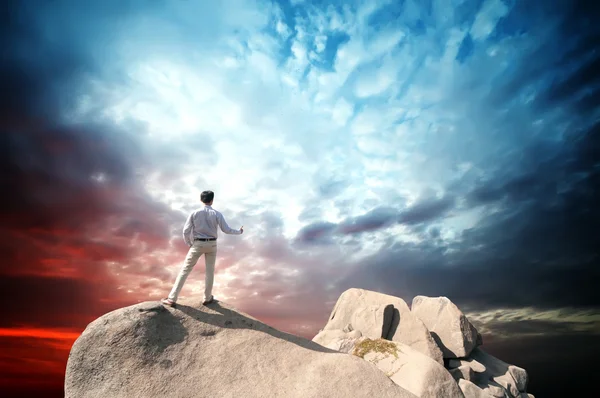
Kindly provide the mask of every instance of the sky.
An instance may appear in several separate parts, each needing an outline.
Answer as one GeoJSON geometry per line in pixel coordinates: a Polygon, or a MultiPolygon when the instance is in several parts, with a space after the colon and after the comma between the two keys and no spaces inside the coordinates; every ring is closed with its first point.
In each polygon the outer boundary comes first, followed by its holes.
{"type": "MultiPolygon", "coordinates": [[[[537,396],[564,396],[592,385],[591,369],[600,350],[600,232],[600,50],[600,7],[588,1],[444,0],[415,1],[197,0],[12,1],[0,12],[0,176],[4,193],[0,199],[0,296],[5,305],[0,320],[0,388],[17,396],[62,396],[66,360],[72,344],[89,322],[114,309],[167,296],[187,251],[181,232],[188,213],[201,206],[198,195],[205,189],[215,191],[214,208],[222,212],[232,228],[245,227],[243,236],[220,235],[214,291],[215,297],[279,329],[310,339],[324,326],[335,301],[345,289],[356,287],[401,297],[410,303],[415,295],[446,296],[459,306],[484,335],[484,350],[529,371],[531,392],[537,396]]],[[[182,291],[181,299],[202,299],[204,272],[202,258],[182,291]]]]}

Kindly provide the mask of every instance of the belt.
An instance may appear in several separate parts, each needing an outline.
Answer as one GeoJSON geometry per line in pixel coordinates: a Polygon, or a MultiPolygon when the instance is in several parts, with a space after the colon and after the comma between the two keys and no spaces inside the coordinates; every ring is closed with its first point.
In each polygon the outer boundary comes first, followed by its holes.
{"type": "Polygon", "coordinates": [[[194,241],[216,241],[216,238],[195,238],[194,241]]]}

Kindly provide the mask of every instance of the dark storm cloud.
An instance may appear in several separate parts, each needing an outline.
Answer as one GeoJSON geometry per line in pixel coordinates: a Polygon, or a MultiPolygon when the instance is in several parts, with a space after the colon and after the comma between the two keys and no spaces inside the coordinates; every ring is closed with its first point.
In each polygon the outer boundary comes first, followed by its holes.
{"type": "Polygon", "coordinates": [[[0,268],[2,300],[18,300],[17,309],[5,320],[27,325],[67,325],[69,317],[78,328],[90,316],[96,316],[112,305],[122,304],[116,291],[107,290],[94,284],[115,286],[104,264],[107,260],[126,261],[133,251],[126,245],[90,239],[99,234],[111,239],[107,222],[113,217],[123,223],[115,238],[140,234],[140,238],[160,247],[168,237],[166,226],[173,217],[170,210],[148,198],[137,182],[137,168],[148,164],[135,136],[143,126],[130,124],[119,128],[97,116],[91,115],[91,122],[84,124],[67,123],[63,116],[78,97],[82,78],[108,72],[102,63],[110,59],[111,34],[123,20],[135,12],[128,2],[85,3],[73,1],[13,2],[6,3],[0,20],[2,55],[0,68],[0,177],[6,192],[0,199],[0,248],[3,258],[0,268]],[[92,305],[102,297],[111,297],[109,307],[92,305]],[[148,212],[156,216],[149,220],[148,212]],[[68,274],[59,275],[61,269],[68,274]]]}
{"type": "Polygon", "coordinates": [[[577,69],[563,80],[554,84],[546,91],[545,95],[547,100],[555,103],[561,101],[572,99],[573,96],[580,94],[582,89],[590,89],[595,91],[599,88],[594,86],[600,83],[600,54],[590,53],[591,59],[586,59],[580,60],[580,64],[577,69]]]}
{"type": "Polygon", "coordinates": [[[479,224],[464,232],[460,243],[447,244],[437,239],[427,239],[419,244],[397,243],[389,251],[364,260],[355,275],[350,276],[344,285],[368,288],[402,296],[409,300],[416,295],[445,295],[466,308],[488,308],[534,306],[543,308],[578,307],[600,307],[600,295],[595,283],[600,277],[598,248],[600,244],[600,210],[597,205],[600,201],[600,128],[596,125],[589,129],[577,132],[577,138],[549,156],[525,160],[530,167],[517,177],[508,177],[502,172],[471,192],[472,205],[495,202],[501,206],[499,211],[484,218],[479,224]]]}
{"type": "Polygon", "coordinates": [[[3,310],[4,315],[0,321],[0,328],[27,326],[42,328],[81,328],[101,314],[127,304],[127,300],[123,298],[101,268],[97,268],[95,279],[85,280],[76,280],[69,278],[53,278],[30,276],[5,276],[0,277],[1,296],[3,301],[9,301],[13,304],[3,310]],[[112,297],[114,300],[100,301],[98,297],[112,297]]]}
{"type": "MultiPolygon", "coordinates": [[[[556,320],[524,319],[507,322],[497,320],[485,321],[485,331],[496,336],[511,337],[517,337],[530,336],[542,334],[546,336],[571,334],[576,333],[581,329],[585,333],[589,333],[590,329],[596,326],[599,322],[592,320],[585,322],[579,322],[556,320]]],[[[475,323],[473,324],[477,327],[480,327],[475,323]]]]}
{"type": "Polygon", "coordinates": [[[558,151],[545,150],[545,156],[531,150],[528,161],[520,164],[522,175],[508,178],[501,174],[492,178],[486,184],[476,187],[468,196],[475,203],[499,202],[506,210],[487,217],[479,227],[465,234],[464,239],[471,246],[486,245],[494,256],[513,254],[521,261],[543,261],[567,264],[597,260],[597,249],[600,245],[600,236],[597,231],[600,220],[600,211],[595,203],[600,201],[598,164],[600,164],[600,125],[596,124],[587,129],[570,132],[575,138],[564,143],[558,151]]]}
{"type": "Polygon", "coordinates": [[[0,66],[0,111],[4,120],[23,121],[25,111],[30,116],[58,117],[60,108],[71,104],[75,98],[72,83],[87,73],[102,73],[101,64],[115,55],[111,51],[112,35],[126,18],[136,13],[140,9],[134,9],[132,1],[81,2],[75,1],[31,1],[25,2],[10,0],[3,5],[4,11],[0,17],[0,42],[2,49],[2,62],[0,66]]]}
{"type": "Polygon", "coordinates": [[[484,188],[478,187],[470,195],[483,203],[497,202],[503,206],[500,211],[486,217],[476,226],[464,232],[460,243],[446,244],[440,248],[433,239],[419,244],[398,244],[390,251],[365,260],[360,270],[347,281],[348,285],[359,286],[401,295],[409,300],[415,295],[446,295],[462,306],[482,308],[533,306],[552,308],[571,306],[600,306],[600,294],[594,283],[600,276],[598,249],[600,245],[600,210],[597,205],[600,201],[600,150],[600,137],[598,125],[579,133],[577,140],[550,157],[530,159],[530,170],[517,177],[508,179],[501,173],[484,188]]]}
{"type": "Polygon", "coordinates": [[[535,100],[537,111],[542,114],[566,103],[574,103],[580,114],[572,117],[589,116],[598,102],[599,77],[598,66],[599,59],[597,49],[600,44],[600,26],[595,22],[600,14],[600,7],[597,2],[579,0],[568,2],[536,2],[534,7],[528,2],[516,2],[507,16],[500,21],[497,31],[514,35],[523,33],[540,38],[533,48],[528,48],[524,55],[510,71],[510,75],[505,77],[504,82],[500,81],[491,98],[493,103],[501,105],[517,95],[531,89],[540,92],[535,100]],[[557,29],[548,29],[549,25],[557,29]]]}
{"type": "MultiPolygon", "coordinates": [[[[554,178],[550,179],[548,173],[537,174],[530,172],[526,172],[522,174],[510,177],[506,176],[500,176],[491,178],[487,181],[476,186],[467,196],[468,201],[472,205],[486,204],[498,201],[503,199],[507,199],[514,203],[529,199],[537,193],[546,189],[557,189],[557,182],[554,178]]],[[[551,194],[554,192],[547,192],[551,194]]]]}
{"type": "Polygon", "coordinates": [[[431,199],[423,201],[403,211],[399,215],[398,222],[404,224],[418,224],[439,219],[455,205],[455,197],[447,196],[439,199],[431,199]]]}
{"type": "Polygon", "coordinates": [[[373,256],[362,260],[358,268],[340,284],[383,292],[403,298],[409,302],[417,295],[438,296],[447,296],[463,310],[482,310],[491,308],[520,307],[533,306],[543,308],[559,308],[564,306],[581,307],[592,307],[600,305],[600,297],[593,281],[599,276],[593,264],[551,268],[546,264],[540,265],[519,261],[511,253],[496,259],[490,259],[488,255],[481,253],[476,249],[463,248],[463,253],[459,256],[454,257],[445,252],[445,248],[436,247],[432,244],[417,245],[397,244],[386,253],[373,256]]]}
{"type": "Polygon", "coordinates": [[[379,207],[363,215],[342,221],[338,226],[338,233],[343,234],[354,234],[364,232],[377,230],[390,225],[398,220],[398,210],[393,208],[383,207],[379,207]]]}
{"type": "Polygon", "coordinates": [[[331,238],[331,233],[336,229],[336,224],[327,222],[316,222],[304,227],[299,231],[297,235],[296,240],[301,243],[317,244],[321,244],[332,243],[331,238]]]}
{"type": "Polygon", "coordinates": [[[346,219],[337,224],[318,222],[313,223],[303,228],[298,234],[297,239],[304,242],[311,243],[318,243],[321,238],[329,242],[333,235],[351,235],[380,230],[399,223],[407,225],[416,226],[438,220],[446,214],[455,205],[455,200],[452,196],[447,196],[439,199],[426,199],[412,206],[402,210],[391,207],[378,207],[370,211],[363,215],[346,219]]]}
{"type": "MultiPolygon", "coordinates": [[[[362,261],[355,274],[348,277],[343,286],[361,287],[400,296],[410,301],[416,295],[447,296],[463,308],[491,308],[535,306],[541,308],[600,307],[600,295],[595,283],[600,277],[598,249],[600,245],[600,210],[597,205],[600,201],[600,128],[597,123],[589,128],[569,132],[573,138],[559,146],[552,142],[539,142],[521,152],[525,155],[518,161],[501,168],[484,183],[480,183],[467,192],[467,208],[493,204],[498,206],[498,211],[485,217],[474,227],[464,231],[460,241],[447,244],[435,234],[427,236],[425,227],[420,229],[423,241],[419,243],[396,243],[387,250],[362,261]]],[[[432,210],[423,214],[442,215],[451,202],[441,201],[435,205],[414,206],[432,210]]],[[[422,214],[408,210],[403,213],[422,214]]]]}
{"type": "MultiPolygon", "coordinates": [[[[120,8],[91,4],[94,19],[85,22],[71,17],[82,16],[81,2],[38,1],[24,2],[10,1],[5,5],[7,12],[2,13],[2,62],[0,66],[0,105],[2,138],[1,147],[4,154],[0,169],[4,178],[9,180],[11,184],[21,183],[30,187],[37,183],[50,184],[58,188],[64,182],[80,185],[90,184],[89,176],[94,173],[103,173],[112,182],[121,183],[132,174],[126,158],[136,158],[136,145],[124,132],[107,129],[105,125],[65,126],[61,113],[78,97],[77,84],[81,76],[101,72],[96,62],[100,54],[91,52],[90,47],[99,40],[109,41],[101,35],[102,28],[118,23],[128,12],[127,1],[120,8]],[[30,174],[36,175],[37,181],[19,181],[30,174]]],[[[48,192],[47,199],[52,201],[52,194],[48,192]]]]}
{"type": "Polygon", "coordinates": [[[433,236],[418,244],[397,243],[390,252],[365,259],[358,272],[347,280],[347,285],[381,290],[410,299],[417,294],[446,295],[464,307],[487,308],[533,306],[544,308],[559,308],[568,306],[597,308],[600,304],[600,295],[593,282],[599,279],[600,211],[597,205],[600,201],[600,124],[589,119],[590,112],[600,109],[597,44],[600,36],[594,17],[599,15],[598,6],[587,2],[574,2],[564,8],[562,14],[545,7],[522,10],[526,3],[517,3],[508,20],[521,13],[538,13],[559,24],[560,30],[514,69],[515,74],[491,94],[490,100],[497,100],[499,93],[512,98],[515,90],[534,85],[540,93],[536,105],[544,115],[552,116],[555,107],[568,106],[571,120],[565,120],[561,139],[552,139],[551,135],[534,141],[506,155],[496,169],[474,185],[453,182],[452,193],[466,199],[463,209],[492,205],[496,207],[496,212],[487,216],[471,229],[464,231],[460,243],[445,243],[433,236]]]}
{"type": "MultiPolygon", "coordinates": [[[[4,376],[0,381],[3,391],[16,396],[61,396],[64,367],[72,339],[63,340],[59,346],[43,332],[57,328],[77,333],[98,316],[131,303],[133,298],[124,293],[106,265],[112,261],[130,265],[139,252],[139,246],[130,245],[133,236],[140,243],[159,249],[168,244],[168,226],[175,216],[168,208],[151,200],[137,181],[139,169],[147,169],[157,158],[148,159],[136,136],[144,131],[145,126],[128,122],[118,128],[92,110],[85,125],[69,122],[64,116],[76,103],[84,90],[83,81],[110,73],[113,79],[120,79],[119,69],[106,69],[113,55],[111,41],[119,26],[133,11],[129,2],[27,1],[4,1],[0,19],[0,179],[4,189],[0,201],[0,300],[11,305],[5,309],[0,325],[4,337],[22,329],[30,330],[35,338],[2,337],[0,344],[11,344],[0,358],[0,367],[4,376]]],[[[166,277],[164,267],[146,267],[152,275],[166,277]]]]}

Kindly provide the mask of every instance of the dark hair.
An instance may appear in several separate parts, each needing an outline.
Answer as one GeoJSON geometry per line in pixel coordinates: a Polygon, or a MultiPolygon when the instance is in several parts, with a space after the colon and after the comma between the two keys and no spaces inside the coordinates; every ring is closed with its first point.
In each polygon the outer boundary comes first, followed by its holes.
{"type": "Polygon", "coordinates": [[[201,201],[205,204],[209,203],[213,200],[214,196],[214,192],[209,190],[202,192],[200,197],[201,201]]]}

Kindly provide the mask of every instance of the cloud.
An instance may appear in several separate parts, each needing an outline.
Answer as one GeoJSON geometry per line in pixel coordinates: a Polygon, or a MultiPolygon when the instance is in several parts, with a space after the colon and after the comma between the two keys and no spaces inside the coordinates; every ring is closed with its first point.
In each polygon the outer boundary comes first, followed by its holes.
{"type": "Polygon", "coordinates": [[[335,104],[332,110],[332,120],[341,126],[345,126],[347,122],[352,116],[354,111],[353,109],[353,105],[347,101],[342,98],[340,98],[335,104]]]}
{"type": "Polygon", "coordinates": [[[468,313],[467,317],[478,329],[479,333],[492,335],[496,338],[519,338],[540,335],[546,336],[579,333],[586,333],[595,334],[600,333],[600,313],[596,310],[581,310],[566,308],[551,310],[540,310],[525,307],[519,309],[501,308],[491,311],[468,313]]]}
{"type": "Polygon", "coordinates": [[[310,224],[299,231],[297,239],[306,242],[313,242],[317,243],[322,238],[329,241],[333,233],[338,235],[353,234],[357,234],[370,231],[376,231],[390,227],[397,224],[414,225],[430,221],[434,221],[438,218],[443,216],[452,206],[454,202],[453,198],[443,198],[424,201],[405,209],[400,210],[392,207],[377,207],[362,215],[345,219],[338,224],[317,222],[310,224]]]}
{"type": "Polygon", "coordinates": [[[471,36],[476,40],[484,40],[494,31],[499,19],[503,17],[509,10],[506,4],[500,0],[488,0],[484,2],[471,27],[471,36]]]}
{"type": "Polygon", "coordinates": [[[348,220],[342,222],[339,227],[339,231],[344,234],[352,234],[379,229],[391,224],[397,220],[397,211],[392,208],[377,208],[364,215],[348,220]]]}
{"type": "Polygon", "coordinates": [[[413,206],[400,214],[399,219],[399,223],[412,224],[416,224],[420,223],[441,217],[445,213],[454,206],[454,198],[448,196],[438,199],[431,199],[420,203],[413,206]]]}
{"type": "Polygon", "coordinates": [[[323,243],[326,241],[330,241],[330,233],[336,228],[336,224],[325,222],[317,222],[305,227],[299,231],[297,239],[300,241],[308,243],[323,243]]]}
{"type": "Polygon", "coordinates": [[[318,189],[318,195],[324,198],[335,197],[340,193],[349,185],[347,181],[335,179],[329,179],[319,184],[318,189]]]}

